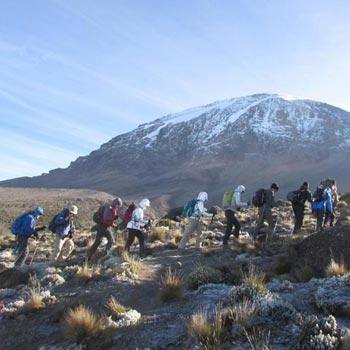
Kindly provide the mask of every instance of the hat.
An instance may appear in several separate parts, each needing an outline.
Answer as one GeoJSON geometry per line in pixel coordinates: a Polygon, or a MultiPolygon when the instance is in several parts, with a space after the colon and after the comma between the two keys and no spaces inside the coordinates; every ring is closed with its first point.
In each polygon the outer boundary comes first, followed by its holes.
{"type": "Polygon", "coordinates": [[[279,188],[278,184],[274,183],[271,184],[271,189],[275,189],[277,192],[279,189],[279,188]]]}
{"type": "Polygon", "coordinates": [[[302,186],[302,187],[309,188],[309,184],[308,181],[305,181],[302,186]]]}
{"type": "Polygon", "coordinates": [[[38,207],[34,209],[33,214],[34,216],[43,215],[43,209],[40,207],[38,207]]]}
{"type": "Polygon", "coordinates": [[[73,205],[69,208],[69,212],[75,215],[77,215],[78,211],[78,210],[77,206],[73,205]]]}
{"type": "Polygon", "coordinates": [[[117,197],[112,201],[112,204],[110,204],[114,207],[118,206],[122,206],[123,202],[122,202],[121,198],[117,197]]]}

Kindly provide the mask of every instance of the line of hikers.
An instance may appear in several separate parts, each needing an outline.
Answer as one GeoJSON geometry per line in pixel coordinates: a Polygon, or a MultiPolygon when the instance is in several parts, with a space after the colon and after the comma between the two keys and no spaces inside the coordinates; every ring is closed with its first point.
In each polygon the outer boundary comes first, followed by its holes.
{"type": "MultiPolygon", "coordinates": [[[[334,179],[328,178],[320,183],[313,195],[309,189],[309,183],[305,181],[299,189],[288,193],[287,198],[292,204],[295,220],[293,234],[299,233],[303,225],[305,203],[310,201],[312,210],[317,220],[316,231],[321,230],[328,223],[333,226],[335,217],[334,209],[338,201],[337,187],[334,179]]],[[[68,259],[74,249],[73,236],[75,232],[74,218],[78,213],[78,206],[72,205],[71,207],[62,209],[58,214],[53,217],[48,226],[49,230],[56,234],[55,249],[51,261],[57,261],[60,257],[64,260],[68,259]],[[65,246],[67,253],[62,254],[65,246]]],[[[197,233],[195,248],[200,248],[202,236],[202,229],[201,218],[204,217],[213,219],[217,212],[216,208],[212,207],[208,212],[204,207],[208,200],[208,193],[200,192],[197,197],[186,203],[182,210],[182,215],[188,217],[189,223],[185,230],[178,246],[179,254],[183,253],[187,242],[193,233],[197,233]]],[[[14,221],[11,226],[11,232],[17,236],[17,245],[14,250],[17,255],[16,265],[23,265],[28,257],[28,240],[32,235],[38,240],[38,232],[45,230],[46,226],[35,227],[37,222],[44,213],[42,207],[37,207],[32,211],[21,214],[14,221]]],[[[93,215],[93,219],[96,223],[96,235],[94,243],[87,252],[87,258],[92,259],[104,236],[107,240],[107,244],[105,248],[105,255],[109,252],[113,244],[113,228],[117,225],[116,221],[119,217],[119,210],[123,205],[121,198],[117,197],[109,205],[100,207],[93,215]]],[[[136,205],[132,202],[123,214],[122,227],[128,229],[128,236],[124,247],[128,252],[136,237],[138,238],[140,249],[139,253],[141,257],[145,256],[145,241],[143,229],[148,228],[151,224],[151,220],[144,220],[144,210],[150,206],[150,200],[145,198],[136,205]]],[[[277,222],[273,220],[272,209],[279,206],[275,201],[275,194],[280,189],[276,183],[272,183],[269,189],[258,189],[252,199],[252,204],[259,209],[255,227],[251,237],[256,240],[266,220],[268,224],[268,229],[266,235],[266,239],[275,233],[277,222]]],[[[222,244],[226,247],[232,233],[235,241],[239,238],[241,224],[236,215],[242,208],[250,206],[250,202],[242,202],[241,196],[245,191],[245,186],[240,185],[233,190],[225,192],[222,205],[225,210],[227,224],[222,244]]]]}

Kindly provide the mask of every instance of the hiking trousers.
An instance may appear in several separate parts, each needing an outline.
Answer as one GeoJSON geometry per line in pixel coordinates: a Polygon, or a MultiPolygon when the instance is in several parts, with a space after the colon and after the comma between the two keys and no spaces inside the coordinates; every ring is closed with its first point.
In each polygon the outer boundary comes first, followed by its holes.
{"type": "Polygon", "coordinates": [[[18,248],[17,259],[15,263],[16,266],[23,266],[28,256],[29,252],[28,246],[28,242],[29,236],[23,236],[19,235],[17,236],[18,248]]]}
{"type": "Polygon", "coordinates": [[[225,209],[225,214],[227,221],[227,225],[223,242],[224,245],[227,245],[228,243],[229,238],[232,233],[232,227],[234,226],[235,228],[233,233],[235,238],[239,239],[239,234],[241,227],[241,225],[239,221],[235,216],[235,212],[233,210],[229,209],[227,209],[226,211],[225,209]]]}
{"type": "Polygon", "coordinates": [[[200,248],[201,239],[202,231],[202,226],[200,220],[189,218],[189,224],[186,229],[183,235],[179,244],[178,249],[184,249],[188,240],[189,240],[190,236],[195,232],[197,232],[196,243],[196,248],[200,248]]]}
{"type": "Polygon", "coordinates": [[[323,225],[322,227],[324,214],[324,210],[323,208],[321,209],[315,209],[313,210],[314,214],[316,217],[317,222],[316,227],[316,231],[319,231],[323,229],[323,225]]]}
{"type": "Polygon", "coordinates": [[[293,234],[297,234],[300,230],[303,225],[304,213],[304,205],[292,204],[292,206],[295,218],[295,222],[294,227],[293,234]]]}
{"type": "Polygon", "coordinates": [[[130,251],[130,248],[134,241],[136,236],[138,238],[140,247],[140,254],[141,256],[144,252],[144,235],[142,231],[138,229],[134,229],[130,228],[128,230],[128,236],[125,247],[125,250],[130,251]]]}
{"type": "Polygon", "coordinates": [[[66,252],[67,254],[66,255],[62,255],[62,259],[66,260],[70,255],[74,249],[74,243],[72,238],[69,238],[69,236],[61,237],[60,237],[56,235],[55,248],[52,260],[58,260],[61,255],[63,247],[67,250],[66,252]]]}
{"type": "Polygon", "coordinates": [[[271,208],[265,208],[265,206],[263,206],[258,208],[258,214],[257,225],[255,228],[254,233],[254,237],[256,237],[259,233],[261,229],[263,226],[265,219],[268,223],[268,230],[267,234],[270,235],[273,233],[274,227],[274,222],[273,220],[271,208]]]}
{"type": "Polygon", "coordinates": [[[328,210],[326,210],[324,221],[324,226],[326,226],[329,220],[330,226],[331,227],[335,226],[334,225],[334,223],[335,215],[333,213],[328,210]]]}
{"type": "Polygon", "coordinates": [[[89,258],[94,254],[101,243],[103,237],[106,237],[108,242],[107,243],[105,250],[105,254],[109,254],[108,253],[111,248],[113,243],[114,243],[113,236],[113,228],[112,226],[108,226],[102,223],[97,225],[97,231],[95,240],[88,253],[88,258],[89,258]]]}

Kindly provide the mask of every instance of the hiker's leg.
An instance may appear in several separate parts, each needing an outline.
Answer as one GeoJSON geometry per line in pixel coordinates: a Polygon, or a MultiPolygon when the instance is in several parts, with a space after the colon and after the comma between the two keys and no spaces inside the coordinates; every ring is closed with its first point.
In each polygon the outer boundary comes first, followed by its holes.
{"type": "Polygon", "coordinates": [[[17,259],[15,263],[16,266],[22,266],[25,262],[28,256],[29,252],[28,245],[28,241],[29,237],[21,236],[19,234],[18,239],[18,250],[17,259]]]}
{"type": "Polygon", "coordinates": [[[190,217],[189,222],[189,224],[185,230],[185,231],[182,237],[178,246],[179,249],[184,249],[189,238],[192,233],[193,233],[197,226],[197,221],[199,220],[191,219],[190,217]]]}
{"type": "Polygon", "coordinates": [[[326,226],[330,218],[330,212],[327,210],[326,210],[324,218],[323,226],[326,226]]]}
{"type": "Polygon", "coordinates": [[[64,244],[66,251],[67,249],[66,255],[62,255],[62,257],[64,260],[68,259],[69,255],[70,256],[74,249],[74,244],[73,239],[71,239],[69,237],[65,238],[65,240],[64,244]]]}
{"type": "Polygon", "coordinates": [[[231,234],[234,221],[233,222],[234,213],[232,210],[228,209],[226,210],[225,211],[225,216],[227,220],[227,224],[224,238],[223,239],[223,245],[227,245],[228,243],[229,238],[231,234]]]}
{"type": "Polygon", "coordinates": [[[330,226],[333,227],[334,225],[335,216],[332,211],[331,213],[330,211],[330,226]]]}
{"type": "Polygon", "coordinates": [[[319,231],[323,229],[322,224],[323,223],[324,211],[323,209],[317,209],[316,212],[317,223],[317,227],[316,230],[319,231]]]}
{"type": "Polygon", "coordinates": [[[141,257],[144,253],[144,235],[142,231],[140,230],[135,230],[135,235],[138,239],[139,241],[140,251],[139,253],[141,257]]]}
{"type": "Polygon", "coordinates": [[[56,235],[55,246],[54,253],[52,257],[52,260],[57,260],[59,257],[61,253],[62,248],[64,243],[64,239],[63,239],[56,235]]]}
{"type": "Polygon", "coordinates": [[[292,207],[294,215],[294,225],[293,234],[296,234],[298,230],[298,215],[297,206],[294,204],[292,204],[292,207]]]}
{"type": "Polygon", "coordinates": [[[254,238],[258,235],[263,225],[264,221],[264,206],[258,208],[258,217],[256,226],[253,234],[254,236],[254,238]]]}
{"type": "Polygon", "coordinates": [[[102,229],[101,225],[98,225],[95,240],[93,244],[90,248],[88,254],[88,258],[89,260],[94,253],[95,255],[95,253],[101,242],[103,235],[102,229]]]}
{"type": "Polygon", "coordinates": [[[195,229],[197,233],[196,242],[195,246],[198,250],[199,249],[202,241],[202,226],[200,221],[198,219],[197,224],[197,225],[195,229]]]}
{"type": "Polygon", "coordinates": [[[109,252],[114,242],[113,237],[113,228],[114,227],[110,226],[106,228],[105,233],[105,237],[106,237],[108,242],[105,249],[106,255],[109,252]]]}
{"type": "Polygon", "coordinates": [[[235,227],[234,234],[235,238],[237,238],[238,240],[240,231],[241,228],[241,225],[238,219],[234,216],[233,219],[233,223],[235,227]]]}
{"type": "Polygon", "coordinates": [[[304,213],[304,207],[302,206],[297,206],[296,209],[296,217],[295,228],[295,232],[293,233],[298,233],[300,230],[302,226],[304,213]]]}
{"type": "Polygon", "coordinates": [[[128,253],[130,250],[130,248],[133,242],[134,242],[135,236],[135,231],[137,230],[133,229],[130,229],[129,227],[128,232],[128,237],[125,245],[125,249],[128,253]]]}
{"type": "Polygon", "coordinates": [[[273,219],[272,212],[271,210],[266,210],[265,213],[265,217],[268,223],[268,234],[267,238],[272,236],[272,235],[274,232],[275,223],[273,219]]]}

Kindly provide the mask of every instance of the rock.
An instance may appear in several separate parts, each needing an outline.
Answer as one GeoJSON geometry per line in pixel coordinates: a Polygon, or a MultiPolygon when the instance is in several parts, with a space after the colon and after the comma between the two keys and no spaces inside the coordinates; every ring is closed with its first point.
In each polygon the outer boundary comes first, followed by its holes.
{"type": "Polygon", "coordinates": [[[4,270],[4,271],[0,273],[0,289],[11,288],[15,287],[21,284],[27,284],[29,279],[29,272],[24,272],[16,268],[12,268],[10,269],[4,270]]]}
{"type": "Polygon", "coordinates": [[[332,227],[319,232],[314,233],[295,245],[295,252],[294,263],[292,267],[292,272],[297,271],[306,267],[311,268],[315,276],[323,276],[326,268],[330,262],[332,257],[338,262],[343,257],[346,265],[350,265],[350,225],[348,226],[332,227]]]}
{"type": "Polygon", "coordinates": [[[56,274],[49,274],[44,276],[40,281],[42,286],[46,286],[48,285],[53,286],[57,286],[62,284],[65,283],[65,279],[61,276],[59,274],[55,273],[56,274]]]}
{"type": "Polygon", "coordinates": [[[182,267],[182,263],[179,261],[177,261],[176,264],[176,268],[181,269],[182,267]]]}
{"type": "Polygon", "coordinates": [[[6,249],[0,252],[0,260],[6,261],[12,258],[13,256],[12,250],[8,248],[9,249],[6,249]]]}
{"type": "Polygon", "coordinates": [[[0,262],[0,271],[2,271],[6,269],[12,268],[14,267],[14,263],[8,262],[0,262]]]}
{"type": "Polygon", "coordinates": [[[141,318],[141,314],[135,310],[130,310],[124,313],[120,313],[117,320],[113,320],[112,317],[113,316],[107,317],[106,326],[109,327],[117,327],[115,328],[135,325],[139,320],[141,318]]]}
{"type": "Polygon", "coordinates": [[[121,257],[117,256],[109,255],[104,257],[103,257],[98,260],[98,264],[102,265],[108,268],[109,267],[113,267],[121,263],[121,257]]]}

